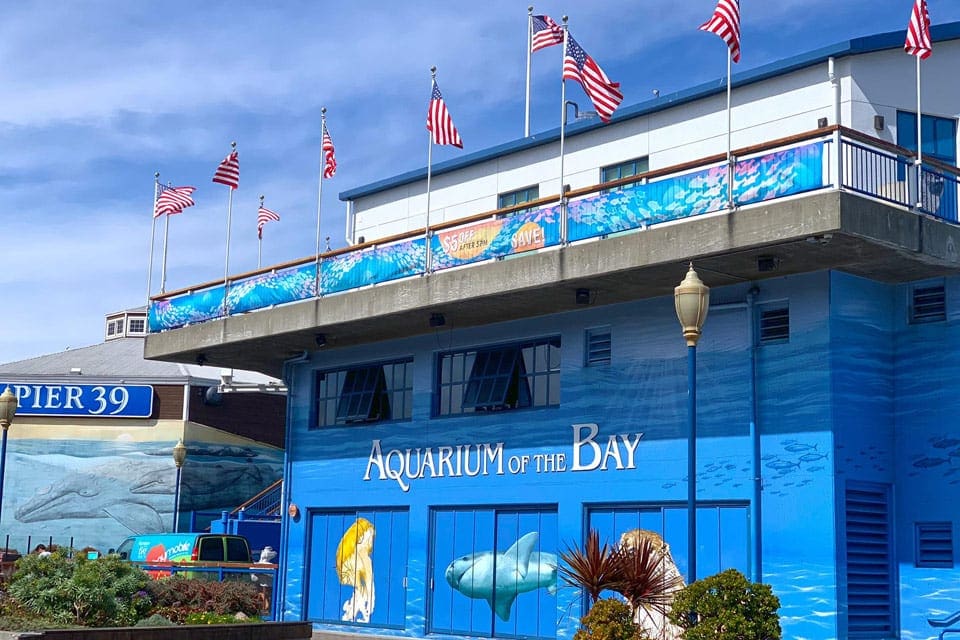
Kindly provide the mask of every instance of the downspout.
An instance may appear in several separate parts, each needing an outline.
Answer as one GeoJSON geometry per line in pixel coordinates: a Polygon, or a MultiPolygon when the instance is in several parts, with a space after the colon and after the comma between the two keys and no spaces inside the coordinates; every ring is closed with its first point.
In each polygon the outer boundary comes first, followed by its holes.
{"type": "Polygon", "coordinates": [[[841,87],[840,80],[837,76],[835,70],[835,61],[834,57],[828,57],[828,77],[833,89],[833,99],[834,125],[841,125],[841,87]]]}
{"type": "Polygon", "coordinates": [[[752,513],[753,563],[754,582],[761,583],[763,578],[762,567],[762,495],[763,483],[761,461],[761,444],[757,390],[757,364],[759,352],[758,327],[755,316],[755,302],[760,289],[754,284],[747,294],[747,315],[750,346],[749,396],[751,405],[750,432],[752,447],[751,465],[753,480],[752,513]]]}
{"type": "Polygon", "coordinates": [[[287,388],[285,419],[284,458],[282,492],[280,509],[281,523],[281,533],[277,572],[272,605],[272,617],[274,621],[281,621],[286,602],[287,580],[287,564],[289,525],[290,518],[287,510],[290,503],[292,462],[290,451],[293,417],[291,398],[294,396],[295,390],[292,366],[309,360],[309,354],[305,349],[300,355],[283,361],[282,378],[287,388]]]}
{"type": "Polygon", "coordinates": [[[354,214],[354,202],[351,200],[347,200],[346,203],[345,228],[345,240],[348,246],[355,244],[355,236],[356,234],[354,214]]]}

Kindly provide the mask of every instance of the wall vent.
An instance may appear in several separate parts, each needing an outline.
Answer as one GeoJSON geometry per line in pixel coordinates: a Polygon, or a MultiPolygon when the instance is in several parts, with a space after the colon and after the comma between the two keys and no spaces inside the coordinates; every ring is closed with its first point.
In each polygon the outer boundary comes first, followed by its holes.
{"type": "Polygon", "coordinates": [[[761,308],[759,316],[759,340],[760,344],[770,344],[786,342],[789,340],[790,327],[789,318],[789,306],[786,304],[771,307],[761,308]]]}
{"type": "Polygon", "coordinates": [[[848,618],[848,636],[864,638],[892,637],[896,634],[894,593],[895,581],[892,560],[889,490],[885,485],[849,482],[845,494],[846,546],[848,618]]]}
{"type": "Polygon", "coordinates": [[[611,363],[612,348],[611,333],[611,328],[608,326],[604,327],[594,328],[586,330],[585,353],[585,362],[586,366],[596,366],[607,365],[611,363]]]}
{"type": "Polygon", "coordinates": [[[932,285],[931,284],[914,286],[912,290],[910,322],[916,324],[942,321],[946,320],[945,287],[941,284],[932,285]]]}
{"type": "Polygon", "coordinates": [[[953,564],[952,522],[916,522],[915,527],[915,567],[953,568],[953,564]]]}

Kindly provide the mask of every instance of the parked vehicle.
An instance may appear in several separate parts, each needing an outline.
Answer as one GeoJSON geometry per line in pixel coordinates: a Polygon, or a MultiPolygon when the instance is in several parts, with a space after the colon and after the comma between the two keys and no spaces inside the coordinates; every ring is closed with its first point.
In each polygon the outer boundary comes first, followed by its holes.
{"type": "Polygon", "coordinates": [[[253,563],[248,542],[243,536],[220,534],[198,533],[164,533],[131,536],[125,539],[115,551],[121,558],[144,566],[151,575],[156,578],[172,575],[174,573],[185,574],[189,577],[200,577],[204,574],[217,573],[217,569],[228,568],[232,565],[238,568],[248,568],[253,563]],[[196,570],[185,572],[180,570],[180,565],[197,566],[196,570]],[[171,562],[176,566],[169,569],[158,569],[150,567],[163,566],[171,562]]]}

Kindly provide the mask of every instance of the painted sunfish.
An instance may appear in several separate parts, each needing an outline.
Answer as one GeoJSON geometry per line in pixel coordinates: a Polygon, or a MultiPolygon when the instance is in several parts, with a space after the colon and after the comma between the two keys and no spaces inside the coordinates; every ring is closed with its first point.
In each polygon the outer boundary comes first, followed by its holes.
{"type": "Polygon", "coordinates": [[[538,541],[538,532],[532,532],[523,536],[505,552],[487,551],[466,555],[451,562],[445,572],[445,578],[452,588],[470,598],[486,600],[501,620],[508,621],[513,603],[519,594],[545,587],[553,595],[557,588],[557,557],[553,554],[534,551],[538,541]]]}

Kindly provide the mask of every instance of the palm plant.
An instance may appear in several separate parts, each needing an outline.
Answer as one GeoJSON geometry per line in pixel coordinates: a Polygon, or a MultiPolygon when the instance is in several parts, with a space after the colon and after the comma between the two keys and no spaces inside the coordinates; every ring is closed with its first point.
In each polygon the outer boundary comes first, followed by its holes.
{"type": "Polygon", "coordinates": [[[588,533],[582,549],[570,545],[559,555],[562,562],[558,568],[561,578],[569,585],[582,588],[589,597],[591,606],[599,600],[601,592],[605,590],[619,591],[619,555],[617,550],[606,543],[600,545],[599,536],[596,530],[591,529],[588,533]]]}
{"type": "Polygon", "coordinates": [[[684,585],[683,577],[677,572],[667,546],[661,542],[659,545],[649,538],[641,538],[633,545],[619,547],[616,553],[616,579],[613,589],[625,597],[630,604],[639,623],[643,617],[654,620],[663,620],[671,609],[674,593],[684,585]]]}

